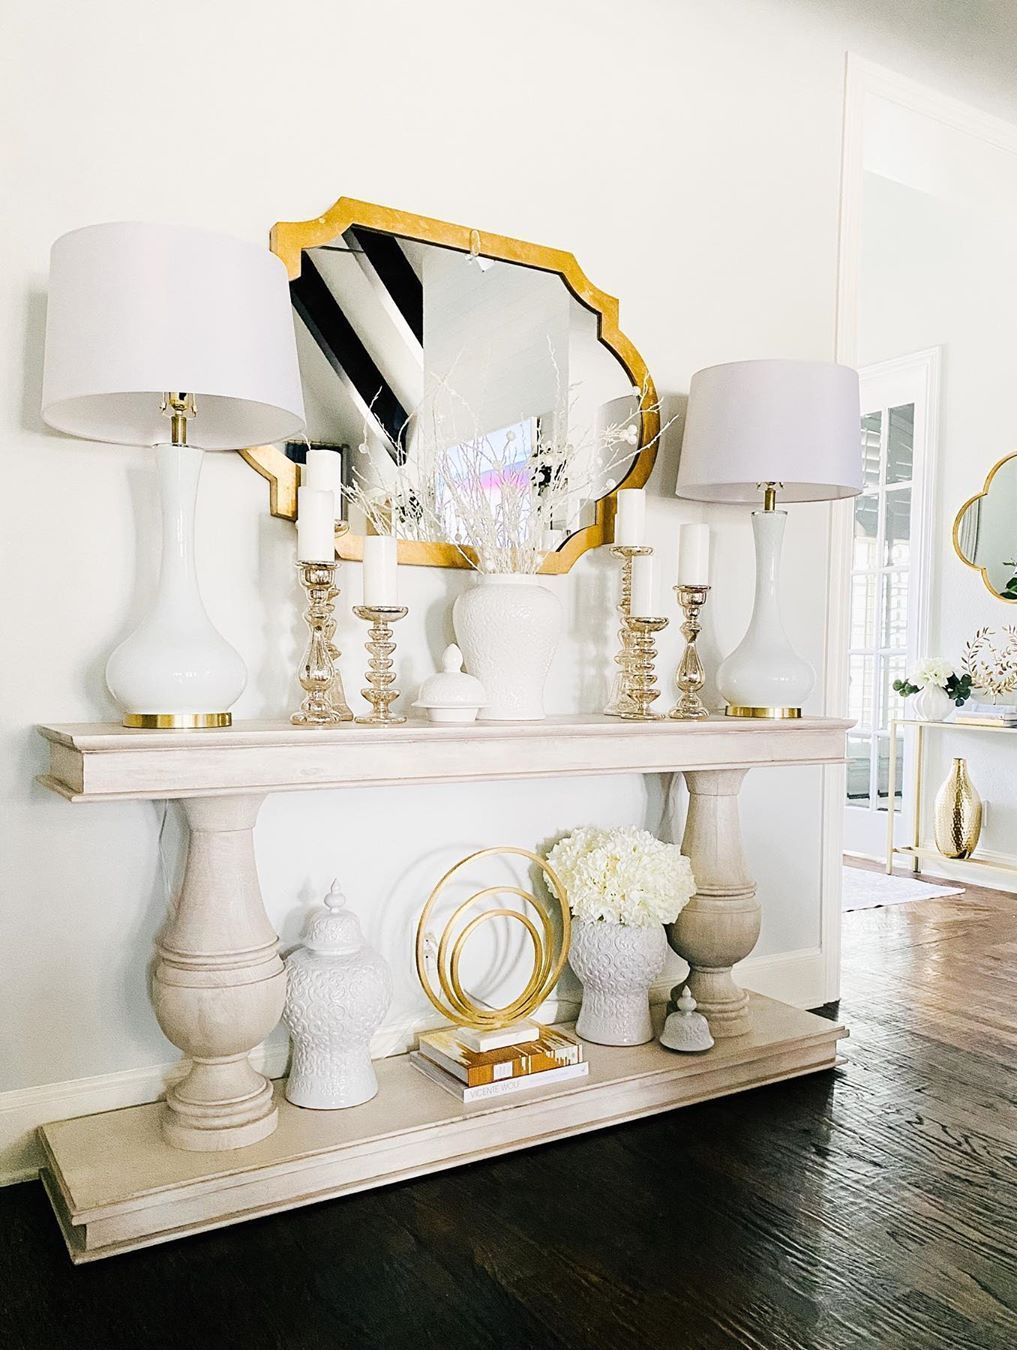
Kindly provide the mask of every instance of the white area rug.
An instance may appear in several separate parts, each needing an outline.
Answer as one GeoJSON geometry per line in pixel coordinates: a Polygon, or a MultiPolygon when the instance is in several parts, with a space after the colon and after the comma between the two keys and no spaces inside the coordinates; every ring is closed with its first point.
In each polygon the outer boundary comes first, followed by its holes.
{"type": "Polygon", "coordinates": [[[843,869],[842,908],[844,912],[898,904],[911,901],[964,894],[963,888],[954,886],[940,886],[918,881],[909,877],[892,876],[846,865],[843,869]]]}

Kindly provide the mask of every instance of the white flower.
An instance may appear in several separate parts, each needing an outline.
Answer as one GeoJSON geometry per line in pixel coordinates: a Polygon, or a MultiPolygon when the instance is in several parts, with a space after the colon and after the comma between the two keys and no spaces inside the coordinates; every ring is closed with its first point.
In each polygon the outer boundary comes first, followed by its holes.
{"type": "Polygon", "coordinates": [[[581,827],[555,845],[547,857],[548,864],[560,881],[573,916],[579,920],[611,922],[629,926],[651,926],[672,922],[696,891],[690,863],[677,845],[662,843],[647,831],[634,827],[613,828],[581,827]]]}
{"type": "Polygon", "coordinates": [[[634,445],[638,444],[639,434],[638,430],[634,425],[630,425],[623,433],[622,438],[624,442],[630,445],[634,445]]]}
{"type": "Polygon", "coordinates": [[[932,686],[945,688],[950,677],[955,674],[953,666],[943,657],[929,657],[919,663],[908,675],[909,682],[921,688],[932,686]]]}

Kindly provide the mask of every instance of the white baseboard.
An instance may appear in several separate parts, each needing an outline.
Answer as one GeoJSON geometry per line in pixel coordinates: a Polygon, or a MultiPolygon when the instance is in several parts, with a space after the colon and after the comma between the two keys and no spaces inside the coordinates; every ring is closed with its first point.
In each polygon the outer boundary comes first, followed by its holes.
{"type": "MultiPolygon", "coordinates": [[[[826,1001],[825,994],[826,966],[822,952],[819,947],[786,953],[749,958],[735,966],[734,975],[738,985],[757,993],[805,1009],[818,1007],[826,1001]]],[[[655,1002],[666,1002],[676,982],[672,977],[655,985],[651,991],[651,999],[655,1002]]]]}
{"type": "Polygon", "coordinates": [[[933,876],[964,884],[1009,892],[1017,894],[1017,854],[979,848],[976,853],[980,862],[989,866],[976,865],[960,860],[950,860],[931,857],[923,858],[921,870],[924,876],[933,876]],[[1006,870],[995,871],[996,866],[1006,870]]]}
{"type": "MultiPolygon", "coordinates": [[[[41,1155],[35,1137],[36,1127],[47,1122],[93,1114],[154,1101],[163,1094],[167,1085],[182,1075],[183,1062],[173,1062],[0,1093],[0,1186],[34,1178],[41,1164],[41,1155]]],[[[251,1058],[257,1067],[270,1076],[277,1076],[285,1071],[289,1047],[284,1042],[260,1046],[251,1058]]]]}
{"type": "MultiPolygon", "coordinates": [[[[0,1186],[35,1178],[42,1163],[35,1132],[39,1124],[102,1112],[159,1100],[167,1085],[182,1074],[181,1061],[0,1093],[0,1186]]],[[[823,1003],[823,954],[817,949],[748,959],[737,967],[736,978],[748,989],[805,1009],[823,1003]]],[[[421,1031],[433,1027],[435,1018],[426,1016],[383,1027],[372,1041],[372,1056],[379,1058],[408,1051],[421,1031]]],[[[284,1074],[288,1058],[288,1043],[272,1040],[253,1052],[252,1059],[258,1069],[273,1078],[284,1074]]],[[[547,1021],[575,1019],[579,1004],[563,999],[544,1005],[538,1014],[547,1021]]],[[[667,1001],[673,980],[655,986],[651,993],[654,1001],[667,1001]]]]}
{"type": "Polygon", "coordinates": [[[740,984],[752,991],[790,1004],[801,1009],[815,1008],[827,1001],[825,990],[827,974],[823,950],[817,947],[786,953],[750,958],[735,967],[735,977],[740,984]]]}

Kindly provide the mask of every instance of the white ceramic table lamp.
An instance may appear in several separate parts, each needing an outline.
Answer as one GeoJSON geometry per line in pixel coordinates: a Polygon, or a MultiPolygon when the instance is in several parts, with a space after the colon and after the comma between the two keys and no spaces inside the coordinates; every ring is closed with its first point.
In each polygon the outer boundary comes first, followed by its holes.
{"type": "Polygon", "coordinates": [[[756,554],[755,600],[751,621],[742,642],[718,669],[717,683],[731,716],[797,717],[814,684],[815,672],[793,649],[783,629],[778,598],[781,552],[787,512],[776,509],[777,498],[787,501],[831,500],[857,495],[863,486],[858,376],[854,370],[837,364],[783,360],[756,360],[715,366],[697,372],[692,379],[676,492],[679,497],[702,501],[763,504],[752,514],[756,554]]]}
{"type": "Polygon", "coordinates": [[[209,620],[199,592],[194,554],[194,512],[203,451],[236,449],[291,437],[303,429],[303,406],[286,272],[280,259],[256,244],[199,229],[154,224],[108,223],[79,229],[58,239],[52,248],[42,415],[49,426],[77,437],[119,444],[154,446],[162,506],[162,562],[157,599],[141,625],[111,654],[106,683],[125,711],[124,726],[208,727],[230,725],[229,707],[245,688],[244,661],[209,620]]]}

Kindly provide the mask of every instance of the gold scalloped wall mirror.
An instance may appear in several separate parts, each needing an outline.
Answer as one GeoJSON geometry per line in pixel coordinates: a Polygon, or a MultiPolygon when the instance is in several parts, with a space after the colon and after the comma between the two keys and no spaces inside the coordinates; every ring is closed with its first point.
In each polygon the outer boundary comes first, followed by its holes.
{"type": "Polygon", "coordinates": [[[953,529],[954,548],[963,562],[979,571],[986,587],[997,599],[1017,603],[1017,452],[1002,458],[990,471],[981,492],[965,502],[956,516],[953,529]]]}
{"type": "MultiPolygon", "coordinates": [[[[476,437],[511,445],[516,470],[538,483],[547,428],[580,448],[575,489],[550,528],[543,573],[566,573],[582,553],[612,539],[616,491],[644,485],[652,469],[660,427],[656,393],[643,359],[618,326],[618,302],[591,283],[570,253],[342,197],[325,214],[310,221],[277,223],[269,241],[290,275],[310,445],[333,448],[341,457],[345,519],[350,531],[336,537],[339,557],[359,560],[368,521],[357,491],[370,490],[383,500],[387,484],[440,445],[445,466],[452,450],[476,437]]],[[[302,442],[246,449],[243,457],[269,482],[271,514],[294,520],[300,469],[307,446],[302,442]]],[[[390,516],[402,563],[457,567],[469,565],[461,550],[431,523],[425,527],[402,505],[390,516]]]]}

